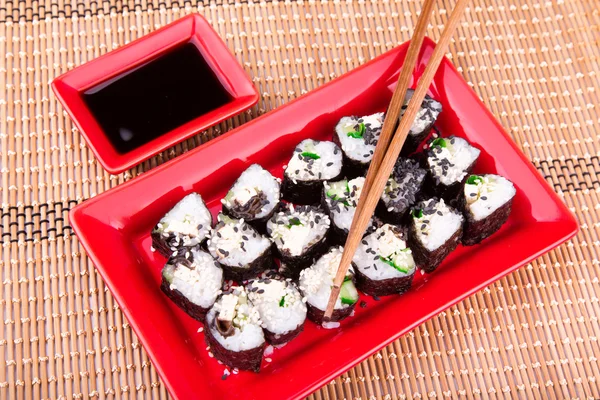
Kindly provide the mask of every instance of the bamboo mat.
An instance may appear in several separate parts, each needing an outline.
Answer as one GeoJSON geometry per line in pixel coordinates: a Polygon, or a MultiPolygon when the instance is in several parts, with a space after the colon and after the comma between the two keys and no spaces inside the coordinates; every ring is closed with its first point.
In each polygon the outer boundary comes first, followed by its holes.
{"type": "MultiPolygon", "coordinates": [[[[2,252],[0,266],[2,284],[0,314],[0,399],[168,398],[167,392],[140,343],[69,228],[68,208],[123,182],[218,135],[311,90],[408,39],[421,2],[414,0],[212,2],[140,1],[0,0],[0,155],[2,252]],[[48,88],[53,77],[193,11],[206,15],[245,68],[262,95],[259,105],[119,176],[108,175],[99,165],[48,88]]],[[[448,55],[538,169],[577,216],[582,230],[573,240],[437,316],[310,396],[314,400],[329,399],[464,398],[583,399],[600,398],[599,294],[600,290],[600,180],[600,2],[589,0],[559,0],[535,2],[473,0],[448,55]]],[[[452,2],[441,0],[428,34],[438,38],[452,2]]]]}

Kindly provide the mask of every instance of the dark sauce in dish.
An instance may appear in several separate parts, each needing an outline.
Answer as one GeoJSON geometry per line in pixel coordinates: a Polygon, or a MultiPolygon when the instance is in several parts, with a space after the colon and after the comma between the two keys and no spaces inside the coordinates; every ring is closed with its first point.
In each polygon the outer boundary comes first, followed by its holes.
{"type": "Polygon", "coordinates": [[[132,70],[123,73],[84,92],[83,99],[118,153],[126,153],[190,121],[231,101],[231,95],[223,86],[194,43],[187,43],[177,47],[154,59],[132,70]]]}

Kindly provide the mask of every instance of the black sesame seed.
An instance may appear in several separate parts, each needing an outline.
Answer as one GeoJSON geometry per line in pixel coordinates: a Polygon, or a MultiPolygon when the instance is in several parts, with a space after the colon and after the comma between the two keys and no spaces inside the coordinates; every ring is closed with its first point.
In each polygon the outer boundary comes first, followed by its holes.
{"type": "Polygon", "coordinates": [[[373,296],[373,299],[376,301],[380,301],[380,298],[377,296],[373,296]]]}
{"type": "Polygon", "coordinates": [[[367,304],[364,300],[360,302],[360,307],[363,308],[367,307],[367,304]]]}
{"type": "Polygon", "coordinates": [[[480,196],[480,199],[485,201],[486,199],[487,201],[487,197],[486,196],[482,196],[481,198],[480,196]]]}
{"type": "Polygon", "coordinates": [[[260,289],[260,291],[259,289],[257,293],[259,294],[263,294],[265,292],[264,289],[260,289]]]}

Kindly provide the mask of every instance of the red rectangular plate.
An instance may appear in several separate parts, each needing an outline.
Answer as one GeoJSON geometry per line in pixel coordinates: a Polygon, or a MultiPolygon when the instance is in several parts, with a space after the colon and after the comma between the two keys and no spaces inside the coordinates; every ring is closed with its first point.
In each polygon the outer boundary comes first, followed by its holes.
{"type": "MultiPolygon", "coordinates": [[[[326,330],[307,321],[305,332],[282,349],[277,349],[259,374],[244,372],[221,380],[225,368],[207,354],[203,333],[196,332],[200,325],[175,306],[159,289],[160,272],[165,260],[150,251],[150,231],[163,214],[185,195],[193,191],[200,192],[214,214],[220,209],[220,200],[239,174],[252,163],[259,163],[279,177],[296,144],[306,138],[330,140],[336,121],[347,115],[363,115],[383,110],[390,101],[407,48],[405,44],[324,86],[129,182],[85,202],[72,210],[70,223],[129,320],[173,396],[179,399],[207,398],[222,399],[283,399],[303,397],[434,315],[553,248],[577,233],[577,224],[572,215],[522,154],[447,59],[443,61],[429,92],[444,105],[438,124],[444,135],[452,134],[464,137],[482,150],[476,171],[502,174],[514,182],[517,192],[509,220],[498,233],[478,246],[456,249],[434,274],[416,277],[413,288],[402,296],[391,296],[378,301],[362,296],[367,308],[357,307],[356,315],[343,322],[339,330],[326,330]]],[[[435,45],[431,40],[425,39],[413,80],[422,73],[435,45]]]]}

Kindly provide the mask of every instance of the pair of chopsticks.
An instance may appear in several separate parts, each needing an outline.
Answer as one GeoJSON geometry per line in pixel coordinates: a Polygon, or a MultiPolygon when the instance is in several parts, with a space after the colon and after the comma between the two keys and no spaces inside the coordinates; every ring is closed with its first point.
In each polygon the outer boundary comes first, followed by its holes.
{"type": "Polygon", "coordinates": [[[384,121],[381,134],[371,162],[351,226],[325,313],[325,319],[330,319],[340,292],[341,286],[354,255],[371,218],[413,123],[436,72],[447,50],[448,45],[466,7],[468,0],[457,0],[453,11],[438,42],[400,122],[394,133],[407,90],[423,41],[435,0],[425,0],[413,34],[401,73],[384,121]]]}

